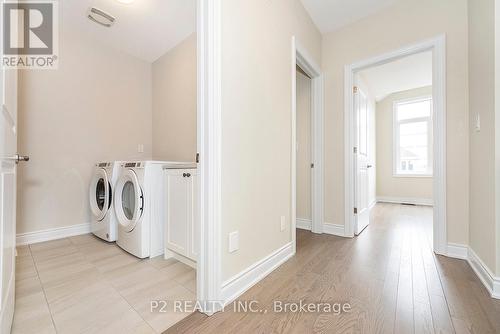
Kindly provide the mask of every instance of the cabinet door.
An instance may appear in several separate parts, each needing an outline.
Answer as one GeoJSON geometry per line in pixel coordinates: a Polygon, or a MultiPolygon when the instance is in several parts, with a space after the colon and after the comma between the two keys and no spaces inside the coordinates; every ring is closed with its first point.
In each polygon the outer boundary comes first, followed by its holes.
{"type": "Polygon", "coordinates": [[[166,203],[166,221],[165,238],[166,248],[176,252],[184,256],[189,256],[189,235],[190,237],[189,225],[191,210],[190,196],[191,190],[188,186],[189,182],[187,177],[183,176],[184,171],[180,170],[168,170],[165,175],[166,203]]]}
{"type": "Polygon", "coordinates": [[[197,211],[198,213],[198,207],[197,203],[198,195],[198,177],[196,171],[190,172],[191,176],[187,179],[189,179],[190,203],[190,219],[189,223],[190,231],[190,240],[189,238],[190,246],[190,251],[188,257],[197,262],[198,252],[198,247],[199,243],[198,238],[199,234],[199,230],[198,226],[199,222],[197,211]]]}

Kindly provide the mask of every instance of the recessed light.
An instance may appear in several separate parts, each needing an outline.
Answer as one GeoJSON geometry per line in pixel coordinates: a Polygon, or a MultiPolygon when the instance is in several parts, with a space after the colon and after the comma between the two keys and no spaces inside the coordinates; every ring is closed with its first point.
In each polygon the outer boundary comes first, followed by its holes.
{"type": "Polygon", "coordinates": [[[119,2],[123,4],[130,4],[135,1],[133,0],[116,0],[119,2]]]}

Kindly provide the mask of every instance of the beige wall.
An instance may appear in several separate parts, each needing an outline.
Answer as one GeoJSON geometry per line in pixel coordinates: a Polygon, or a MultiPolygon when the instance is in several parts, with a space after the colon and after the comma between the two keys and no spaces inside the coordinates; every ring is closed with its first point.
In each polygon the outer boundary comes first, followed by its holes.
{"type": "Polygon", "coordinates": [[[495,26],[495,0],[484,0],[480,1],[469,0],[469,97],[470,121],[470,246],[490,269],[495,270],[497,260],[495,256],[496,251],[495,228],[495,180],[495,160],[495,38],[494,32],[495,26]],[[481,132],[475,132],[475,118],[478,113],[481,119],[481,132]]]}
{"type": "Polygon", "coordinates": [[[17,233],[29,232],[90,222],[89,207],[89,185],[94,162],[122,159],[151,159],[151,66],[147,63],[89,41],[82,36],[74,35],[67,29],[63,29],[60,38],[60,61],[58,70],[21,71],[19,82],[19,151],[30,156],[29,163],[19,165],[18,218],[17,233]],[[138,153],[138,144],[144,144],[145,153],[138,153]]]}
{"type": "Polygon", "coordinates": [[[390,95],[377,103],[376,107],[377,149],[377,197],[384,197],[412,198],[432,200],[432,192],[433,184],[432,177],[393,177],[393,105],[394,101],[425,96],[432,95],[432,86],[395,93],[390,95]]]}
{"type": "Polygon", "coordinates": [[[290,221],[291,207],[291,168],[290,155],[293,148],[291,141],[291,85],[292,79],[291,60],[291,39],[294,34],[316,61],[320,64],[321,50],[321,36],[299,0],[222,0],[222,197],[222,280],[228,279],[291,241],[290,221]],[[228,233],[239,230],[239,251],[228,253],[228,233]],[[287,227],[284,232],[280,232],[280,216],[286,216],[287,227]]]}
{"type": "Polygon", "coordinates": [[[192,35],[154,62],[152,66],[153,90],[153,160],[194,161],[197,150],[196,136],[197,104],[197,70],[196,33],[192,35]]]}
{"type": "Polygon", "coordinates": [[[344,66],[351,63],[403,47],[444,33],[447,39],[447,205],[448,241],[464,244],[468,244],[468,153],[467,62],[467,0],[429,0],[413,1],[403,0],[376,14],[361,20],[340,30],[323,36],[323,45],[322,62],[325,75],[325,107],[325,203],[332,203],[325,207],[325,220],[331,223],[344,224],[344,161],[343,157],[344,147],[343,115],[344,111],[344,66]]]}
{"type": "Polygon", "coordinates": [[[311,144],[312,146],[311,136],[311,79],[298,71],[297,72],[296,90],[297,134],[297,151],[296,155],[297,163],[296,204],[296,218],[312,220],[311,209],[311,144]]]}

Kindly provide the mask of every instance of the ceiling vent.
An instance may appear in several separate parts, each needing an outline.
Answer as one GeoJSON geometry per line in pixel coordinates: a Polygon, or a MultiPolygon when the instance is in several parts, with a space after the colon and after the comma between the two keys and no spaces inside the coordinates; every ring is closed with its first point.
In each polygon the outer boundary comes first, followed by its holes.
{"type": "Polygon", "coordinates": [[[116,19],[112,16],[101,10],[94,7],[91,7],[88,12],[88,18],[92,21],[106,27],[111,27],[114,23],[116,19]]]}

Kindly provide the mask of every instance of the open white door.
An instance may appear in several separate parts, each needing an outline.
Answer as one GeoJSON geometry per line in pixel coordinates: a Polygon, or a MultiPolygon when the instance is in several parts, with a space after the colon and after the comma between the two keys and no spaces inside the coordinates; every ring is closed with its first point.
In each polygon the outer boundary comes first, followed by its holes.
{"type": "MultiPolygon", "coordinates": [[[[16,224],[16,165],[19,160],[17,153],[17,70],[10,69],[6,70],[0,66],[0,172],[0,291],[0,333],[10,333],[14,310],[15,272],[15,246],[16,224]]],[[[3,1],[0,1],[0,9],[1,7],[3,1]]],[[[4,14],[0,10],[0,15],[4,14]]],[[[3,37],[3,30],[1,33],[3,37]]]]}
{"type": "Polygon", "coordinates": [[[355,197],[356,209],[354,233],[358,235],[369,225],[369,176],[368,169],[372,167],[369,164],[368,149],[368,100],[365,93],[356,85],[354,89],[355,125],[356,150],[355,159],[355,197]]]}

